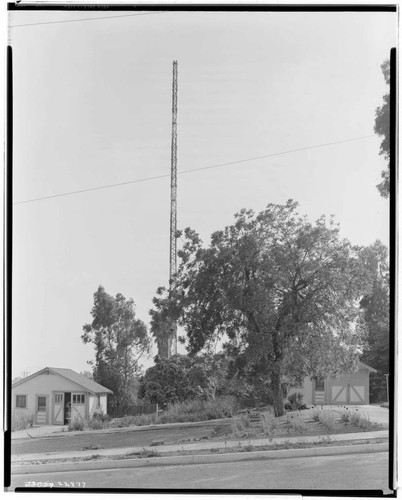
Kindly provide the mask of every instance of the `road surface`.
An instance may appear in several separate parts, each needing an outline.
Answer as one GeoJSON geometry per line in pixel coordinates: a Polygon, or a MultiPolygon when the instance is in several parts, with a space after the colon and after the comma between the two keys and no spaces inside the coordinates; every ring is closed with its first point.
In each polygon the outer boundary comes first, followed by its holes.
{"type": "Polygon", "coordinates": [[[85,463],[82,471],[78,472],[14,475],[12,479],[12,488],[24,486],[27,481],[52,481],[56,487],[58,482],[79,482],[81,487],[85,484],[85,488],[124,488],[181,489],[234,489],[238,490],[247,489],[289,489],[304,490],[308,489],[323,490],[388,490],[388,453],[374,453],[326,457],[276,459],[194,465],[151,466],[129,469],[111,469],[92,471],[85,471],[85,463]]]}

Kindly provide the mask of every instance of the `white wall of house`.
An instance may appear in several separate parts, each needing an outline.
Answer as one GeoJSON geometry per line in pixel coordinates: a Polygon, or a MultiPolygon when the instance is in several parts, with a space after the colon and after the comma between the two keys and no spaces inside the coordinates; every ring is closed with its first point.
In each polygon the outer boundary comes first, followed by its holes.
{"type": "Polygon", "coordinates": [[[107,393],[103,393],[105,394],[102,394],[100,399],[101,407],[101,411],[105,414],[107,414],[107,393]]]}
{"type": "Polygon", "coordinates": [[[55,392],[74,392],[81,393],[86,392],[82,387],[75,383],[57,375],[49,374],[50,375],[40,374],[17,385],[16,387],[12,388],[12,411],[24,412],[29,414],[36,414],[37,407],[37,396],[47,396],[46,406],[48,410],[48,415],[47,422],[52,424],[52,420],[54,399],[52,395],[55,392]],[[26,395],[26,409],[16,408],[17,395],[26,395]]]}
{"type": "Polygon", "coordinates": [[[97,395],[91,394],[89,396],[89,403],[88,412],[90,417],[92,417],[94,413],[102,413],[106,414],[107,412],[107,395],[106,393],[102,393],[97,395]]]}

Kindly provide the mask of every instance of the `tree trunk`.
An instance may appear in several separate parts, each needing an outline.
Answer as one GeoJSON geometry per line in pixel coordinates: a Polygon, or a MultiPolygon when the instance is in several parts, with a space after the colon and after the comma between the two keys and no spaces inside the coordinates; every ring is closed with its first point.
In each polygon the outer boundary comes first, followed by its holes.
{"type": "Polygon", "coordinates": [[[281,385],[281,378],[279,370],[275,366],[271,373],[271,385],[273,402],[274,412],[275,417],[279,417],[284,415],[284,410],[283,397],[281,385]]]}

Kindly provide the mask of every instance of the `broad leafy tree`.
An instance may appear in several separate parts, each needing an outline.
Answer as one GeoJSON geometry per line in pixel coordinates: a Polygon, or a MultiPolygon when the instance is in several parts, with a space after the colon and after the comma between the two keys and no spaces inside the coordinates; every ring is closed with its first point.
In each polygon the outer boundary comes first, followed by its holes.
{"type": "MultiPolygon", "coordinates": [[[[389,91],[383,97],[383,102],[382,106],[377,108],[374,129],[375,133],[382,138],[380,149],[380,155],[383,155],[388,163],[387,168],[382,171],[381,175],[383,180],[377,187],[382,197],[388,198],[390,191],[390,95],[389,91]]],[[[381,66],[386,84],[389,86],[390,82],[390,61],[386,60],[381,66]]]]}
{"type": "Polygon", "coordinates": [[[92,323],[84,325],[82,339],[85,344],[92,343],[95,349],[95,361],[91,363],[93,367],[94,380],[113,391],[113,396],[109,399],[111,408],[124,408],[130,405],[133,400],[132,388],[140,368],[139,361],[142,356],[150,350],[150,341],[145,323],[135,317],[135,307],[133,299],[126,299],[120,292],[114,297],[108,294],[100,285],[94,296],[94,303],[91,313],[93,319],[92,323]]]}
{"type": "Polygon", "coordinates": [[[364,354],[363,361],[378,370],[378,374],[371,374],[370,391],[370,398],[374,401],[386,401],[386,381],[385,374],[389,374],[389,350],[390,346],[389,315],[390,306],[389,287],[389,275],[388,250],[378,239],[374,244],[363,249],[361,253],[361,257],[365,267],[370,271],[371,288],[361,301],[361,305],[368,329],[368,349],[364,354]]]}
{"type": "Polygon", "coordinates": [[[354,369],[365,346],[365,329],[359,302],[369,281],[358,255],[358,249],[339,237],[339,227],[322,217],[313,224],[297,213],[297,204],[291,200],[284,205],[269,204],[265,210],[257,214],[250,210],[243,210],[235,216],[234,224],[214,233],[209,247],[205,248],[197,233],[190,229],[185,229],[185,244],[179,253],[180,264],[171,295],[160,293],[158,307],[168,309],[185,329],[190,353],[199,352],[218,338],[226,339],[226,347],[250,375],[266,379],[276,416],[284,413],[281,385],[284,375],[300,380],[305,376],[333,374],[354,369]]]}
{"type": "Polygon", "coordinates": [[[217,396],[228,394],[226,383],[227,363],[224,355],[212,355],[204,353],[198,356],[175,355],[168,359],[156,357],[154,366],[150,367],[142,378],[139,393],[140,397],[163,404],[181,402],[190,399],[213,399],[217,396]]]}

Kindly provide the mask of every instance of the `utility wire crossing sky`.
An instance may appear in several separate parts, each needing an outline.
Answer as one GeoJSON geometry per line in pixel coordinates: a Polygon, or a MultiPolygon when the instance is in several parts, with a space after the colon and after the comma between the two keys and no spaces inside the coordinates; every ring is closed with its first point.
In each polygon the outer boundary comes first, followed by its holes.
{"type": "MultiPolygon", "coordinates": [[[[387,12],[293,12],[123,11],[119,12],[69,11],[21,11],[9,11],[10,41],[13,51],[13,202],[13,376],[34,372],[48,365],[83,371],[94,357],[93,348],[81,341],[82,326],[91,321],[93,294],[100,284],[113,296],[119,293],[136,301],[136,316],[150,326],[149,312],[157,288],[169,284],[169,232],[172,89],[171,61],[177,60],[180,66],[178,93],[178,228],[192,227],[208,246],[211,234],[233,223],[233,215],[243,208],[259,213],[270,203],[283,205],[290,198],[299,203],[300,213],[313,222],[323,215],[334,215],[342,236],[355,245],[371,245],[376,240],[389,243],[389,204],[376,190],[387,162],[379,153],[381,141],[373,132],[375,113],[387,91],[381,67],[397,40],[397,15],[387,12]]],[[[152,358],[141,360],[146,368],[152,364],[152,358]]]]}
{"type": "MultiPolygon", "coordinates": [[[[371,135],[365,136],[322,144],[275,153],[244,159],[208,166],[176,172],[178,174],[184,174],[204,170],[227,166],[272,157],[299,152],[302,151],[355,141],[375,137],[377,136],[373,134],[371,135]]],[[[49,199],[73,195],[92,191],[96,190],[105,189],[136,183],[150,181],[171,176],[169,174],[161,174],[161,175],[117,183],[100,186],[74,191],[52,195],[16,202],[14,202],[15,205],[29,203],[49,199]]]]}

